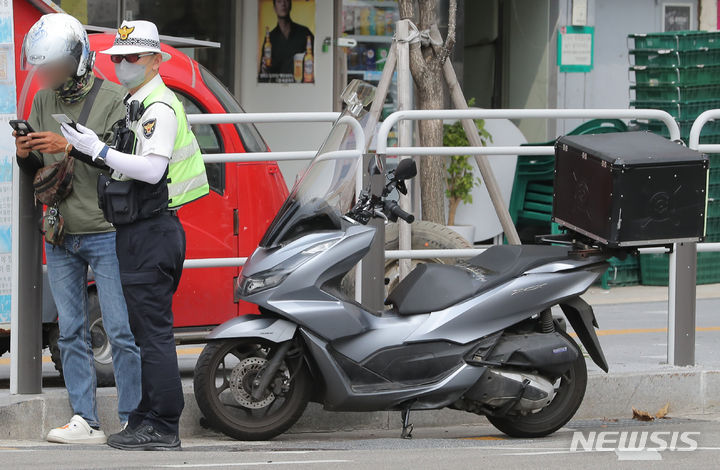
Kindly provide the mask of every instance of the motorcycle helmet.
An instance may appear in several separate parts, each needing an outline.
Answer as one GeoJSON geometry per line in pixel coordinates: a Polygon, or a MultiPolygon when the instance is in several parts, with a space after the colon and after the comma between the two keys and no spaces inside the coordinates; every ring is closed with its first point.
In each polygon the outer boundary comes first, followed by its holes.
{"type": "Polygon", "coordinates": [[[62,13],[54,13],[42,16],[31,28],[25,36],[21,53],[21,69],[27,70],[33,67],[39,67],[51,65],[61,65],[66,62],[68,70],[68,77],[82,77],[93,68],[95,53],[90,50],[89,39],[80,21],[70,15],[62,13]]]}

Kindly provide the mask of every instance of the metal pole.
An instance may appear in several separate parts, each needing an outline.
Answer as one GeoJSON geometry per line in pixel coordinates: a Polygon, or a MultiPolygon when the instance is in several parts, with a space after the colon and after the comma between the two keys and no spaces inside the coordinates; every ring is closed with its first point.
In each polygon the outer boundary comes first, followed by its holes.
{"type": "Polygon", "coordinates": [[[230,124],[243,123],[275,123],[298,122],[333,122],[342,114],[338,112],[288,112],[286,113],[241,113],[211,114],[188,114],[188,120],[189,124],[221,124],[226,123],[230,124]]]}
{"type": "MultiPolygon", "coordinates": [[[[371,105],[369,112],[371,121],[379,122],[382,110],[395,69],[397,60],[396,43],[393,42],[390,46],[383,71],[375,93],[375,97],[371,105]]],[[[366,135],[366,148],[369,147],[374,134],[374,129],[366,135]]]]}
{"type": "MultiPolygon", "coordinates": [[[[371,310],[382,311],[385,291],[385,259],[384,255],[385,245],[385,225],[383,220],[373,218],[368,224],[375,227],[376,233],[369,251],[362,261],[361,284],[355,288],[361,290],[361,303],[371,310]]],[[[382,74],[376,90],[374,100],[369,111],[369,122],[374,123],[378,122],[381,115],[382,110],[394,72],[396,61],[395,45],[393,43],[390,48],[382,74]]],[[[364,179],[366,183],[370,182],[375,187],[383,186],[384,180],[384,175],[369,175],[363,171],[364,179]]],[[[365,147],[369,148],[375,130],[374,128],[367,133],[365,140],[365,147]]],[[[375,156],[368,156],[363,159],[364,164],[363,169],[367,167],[368,161],[375,156]]]]}
{"type": "Polygon", "coordinates": [[[668,321],[668,363],[677,366],[695,365],[695,336],[696,314],[696,278],[697,250],[696,243],[676,243],[670,256],[668,308],[669,312],[668,321]]]}
{"type": "MultiPolygon", "coordinates": [[[[501,193],[500,189],[487,157],[483,155],[475,155],[475,159],[481,174],[487,190],[509,244],[519,245],[521,242],[518,234],[501,193]]],[[[451,61],[445,61],[443,68],[444,76],[450,90],[453,106],[458,109],[468,109],[467,103],[459,84],[451,61]]],[[[462,119],[462,125],[470,143],[473,146],[482,146],[483,144],[473,119],[462,119]]]]}
{"type": "Polygon", "coordinates": [[[39,232],[37,228],[41,207],[35,205],[32,183],[32,177],[23,173],[15,164],[13,170],[14,193],[13,212],[18,215],[13,222],[13,277],[17,283],[17,296],[13,295],[12,304],[10,394],[39,394],[42,390],[42,246],[39,232]]]}
{"type": "MultiPolygon", "coordinates": [[[[378,218],[374,218],[367,224],[376,228],[374,240],[369,250],[362,262],[361,303],[367,308],[372,311],[381,312],[384,307],[384,290],[385,268],[384,261],[385,239],[385,227],[384,220],[378,218]]],[[[376,188],[384,184],[384,174],[374,175],[370,175],[365,171],[363,172],[365,185],[369,183],[371,188],[376,188]]],[[[365,169],[370,160],[375,158],[375,154],[367,155],[363,160],[365,169]]]]}
{"type": "MultiPolygon", "coordinates": [[[[697,269],[697,243],[679,243],[674,245],[674,250],[670,254],[669,267],[668,300],[668,336],[667,363],[673,365],[682,366],[695,364],[696,291],[697,269]]],[[[698,150],[700,135],[702,128],[709,120],[720,116],[719,110],[710,110],[702,113],[692,125],[689,138],[689,147],[698,150]]]]}
{"type": "MultiPolygon", "coordinates": [[[[411,105],[411,77],[409,53],[409,20],[401,20],[397,22],[395,44],[397,48],[397,85],[399,110],[409,110],[411,105]]],[[[402,220],[398,220],[399,250],[410,250],[412,246],[411,226],[402,220]]],[[[400,146],[406,147],[412,144],[412,124],[409,120],[398,123],[398,141],[400,146]]],[[[399,279],[403,279],[409,274],[411,266],[411,259],[399,259],[399,279]]],[[[407,212],[411,211],[410,205],[411,203],[410,194],[406,195],[400,195],[399,200],[400,207],[407,212]]],[[[400,156],[402,160],[408,156],[400,156]]]]}

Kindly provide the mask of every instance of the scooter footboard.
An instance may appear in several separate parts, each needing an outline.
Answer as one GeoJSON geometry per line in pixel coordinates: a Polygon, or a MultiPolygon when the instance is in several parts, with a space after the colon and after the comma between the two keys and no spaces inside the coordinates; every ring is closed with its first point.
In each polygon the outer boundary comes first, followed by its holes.
{"type": "Polygon", "coordinates": [[[379,384],[375,386],[361,387],[355,386],[329,352],[327,343],[301,327],[300,331],[315,368],[323,382],[324,395],[321,401],[326,410],[335,411],[372,411],[402,409],[411,403],[413,409],[438,409],[451,405],[476,383],[485,371],[485,367],[462,363],[447,372],[445,376],[433,382],[414,385],[388,381],[385,385],[379,384]]]}
{"type": "Polygon", "coordinates": [[[277,343],[285,342],[293,338],[297,329],[297,325],[289,321],[279,318],[266,317],[255,315],[242,315],[234,318],[220,325],[212,330],[207,337],[208,340],[213,340],[243,338],[259,338],[277,343]]]}

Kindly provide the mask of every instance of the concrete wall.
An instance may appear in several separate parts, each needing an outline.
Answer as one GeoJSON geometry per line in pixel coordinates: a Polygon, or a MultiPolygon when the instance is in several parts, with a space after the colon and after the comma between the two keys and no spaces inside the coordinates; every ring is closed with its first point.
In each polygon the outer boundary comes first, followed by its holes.
{"type": "MultiPolygon", "coordinates": [[[[645,33],[661,31],[663,26],[662,7],[663,3],[673,3],[665,0],[588,0],[588,25],[595,27],[594,69],[588,73],[557,73],[557,99],[554,105],[559,108],[627,108],[629,104],[629,89],[630,83],[627,35],[634,33],[645,33]]],[[[559,0],[558,27],[570,24],[572,0],[559,0]]],[[[564,134],[580,124],[579,120],[557,121],[556,135],[564,134]]],[[[692,27],[697,27],[697,18],[694,17],[692,27]]],[[[693,4],[697,15],[697,0],[693,4]]],[[[552,44],[556,47],[556,36],[552,44]]]]}
{"type": "Polygon", "coordinates": [[[699,29],[713,31],[718,29],[718,8],[717,10],[718,0],[699,0],[699,29]]]}
{"type": "MultiPolygon", "coordinates": [[[[464,6],[464,16],[458,16],[458,27],[463,29],[463,41],[461,41],[459,34],[454,56],[462,55],[462,87],[467,99],[475,98],[475,106],[485,108],[492,107],[493,86],[495,78],[495,67],[499,29],[500,13],[499,0],[486,0],[482,1],[467,1],[464,6]]],[[[456,64],[456,73],[461,74],[456,64]]]]}
{"type": "MultiPolygon", "coordinates": [[[[505,3],[504,22],[504,61],[503,108],[538,108],[555,107],[555,100],[548,97],[554,96],[555,81],[554,76],[556,67],[553,43],[557,13],[557,0],[510,0],[505,3]]],[[[542,142],[549,138],[547,122],[539,119],[521,120],[515,122],[530,142],[542,142]]]]}
{"type": "MultiPolygon", "coordinates": [[[[633,33],[642,33],[663,31],[663,4],[679,2],[671,0],[588,0],[587,25],[595,27],[594,68],[590,73],[560,73],[557,66],[557,32],[560,27],[571,24],[572,0],[506,0],[503,15],[504,42],[503,61],[503,108],[629,108],[629,89],[630,83],[627,35],[633,33]]],[[[516,123],[530,142],[541,142],[570,131],[582,122],[581,120],[554,121],[532,120],[520,120],[516,123]]],[[[717,29],[717,0],[685,0],[693,6],[692,28],[698,28],[698,15],[704,29],[717,29]]],[[[482,2],[488,12],[492,11],[492,2],[482,2]]],[[[471,66],[466,58],[466,68],[471,66]]]]}

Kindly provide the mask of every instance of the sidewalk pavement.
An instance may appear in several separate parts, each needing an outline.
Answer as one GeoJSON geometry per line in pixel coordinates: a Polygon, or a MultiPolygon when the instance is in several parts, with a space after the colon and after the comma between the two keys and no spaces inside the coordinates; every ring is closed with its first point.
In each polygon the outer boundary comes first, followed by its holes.
{"type": "MultiPolygon", "coordinates": [[[[588,359],[589,380],[584,400],[575,419],[606,418],[630,418],[633,407],[653,413],[669,402],[670,414],[705,413],[720,413],[720,356],[717,352],[720,336],[720,285],[698,286],[698,320],[696,367],[676,367],[666,364],[667,288],[643,287],[614,288],[608,292],[594,287],[584,297],[595,309],[600,326],[599,337],[610,366],[610,373],[604,373],[588,359]]],[[[8,389],[0,389],[0,439],[43,439],[48,430],[67,421],[71,414],[66,391],[62,387],[44,388],[42,395],[9,395],[8,389]]],[[[325,412],[318,404],[311,404],[290,432],[294,433],[400,429],[399,412],[345,413],[325,412]]],[[[191,376],[192,364],[186,356],[184,372],[185,408],[181,421],[182,437],[195,437],[213,434],[199,425],[201,416],[192,391],[191,376]]],[[[413,412],[413,421],[416,427],[465,425],[487,423],[482,417],[454,410],[413,412]]],[[[98,389],[98,406],[100,419],[106,432],[114,432],[120,429],[116,414],[116,394],[114,388],[98,389]]]]}

